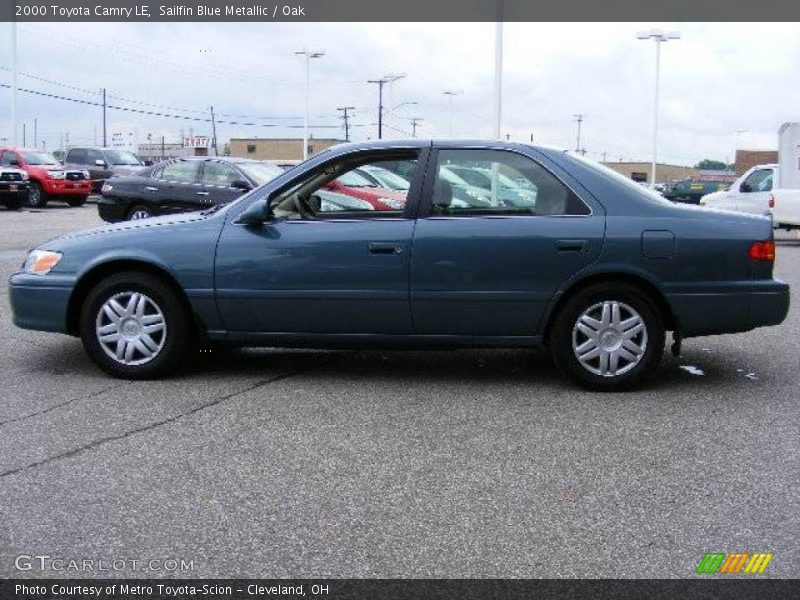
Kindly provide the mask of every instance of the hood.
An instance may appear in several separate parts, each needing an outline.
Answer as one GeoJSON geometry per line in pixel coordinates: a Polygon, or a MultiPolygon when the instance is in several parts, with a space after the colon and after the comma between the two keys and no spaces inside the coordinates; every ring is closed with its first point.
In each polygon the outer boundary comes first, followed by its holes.
{"type": "Polygon", "coordinates": [[[83,238],[90,236],[101,236],[110,237],[122,232],[128,232],[136,230],[150,229],[170,226],[181,225],[202,221],[209,217],[199,212],[191,213],[182,213],[132,221],[127,221],[111,224],[107,224],[97,227],[69,233],[53,239],[41,246],[49,248],[54,244],[74,239],[83,238]]]}

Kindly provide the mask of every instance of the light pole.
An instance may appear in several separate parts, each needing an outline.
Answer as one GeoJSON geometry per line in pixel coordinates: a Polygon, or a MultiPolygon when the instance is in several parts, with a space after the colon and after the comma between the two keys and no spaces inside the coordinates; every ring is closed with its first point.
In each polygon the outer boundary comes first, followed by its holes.
{"type": "Polygon", "coordinates": [[[493,120],[493,139],[500,139],[502,112],[502,74],[503,52],[503,33],[502,10],[502,2],[499,2],[499,13],[495,31],[495,60],[494,83],[493,120]]]}
{"type": "Polygon", "coordinates": [[[447,90],[442,93],[448,97],[448,102],[449,124],[449,136],[452,137],[453,135],[453,112],[452,103],[453,97],[461,94],[460,91],[447,90]]]}
{"type": "Polygon", "coordinates": [[[17,116],[17,22],[13,21],[11,25],[12,63],[12,89],[11,98],[12,144],[15,148],[18,144],[18,135],[17,131],[18,127],[17,116]]]}
{"type": "Polygon", "coordinates": [[[658,124],[659,91],[660,69],[660,48],[661,44],[670,40],[676,40],[681,38],[680,33],[676,32],[664,32],[656,29],[637,33],[637,39],[644,40],[652,39],[655,43],[656,53],[656,63],[655,82],[654,105],[653,147],[653,152],[651,172],[651,188],[656,184],[656,175],[658,124]]]}
{"type": "Polygon", "coordinates": [[[309,74],[310,68],[310,60],[314,58],[320,58],[325,55],[325,51],[309,51],[305,49],[294,53],[297,55],[304,55],[305,59],[305,111],[304,122],[303,145],[303,158],[304,160],[308,158],[308,133],[309,111],[310,83],[310,78],[309,74]]]}

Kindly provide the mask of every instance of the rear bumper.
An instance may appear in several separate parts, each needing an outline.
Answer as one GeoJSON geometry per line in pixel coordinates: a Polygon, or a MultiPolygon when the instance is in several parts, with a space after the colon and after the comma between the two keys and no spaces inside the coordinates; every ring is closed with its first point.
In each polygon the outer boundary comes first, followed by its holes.
{"type": "Polygon", "coordinates": [[[790,301],[790,292],[789,285],[779,280],[756,282],[746,290],[739,290],[722,293],[688,293],[666,294],[672,308],[682,335],[686,337],[732,333],[748,331],[758,327],[777,325],[784,321],[788,313],[790,301]]]}
{"type": "Polygon", "coordinates": [[[9,283],[9,295],[14,324],[20,328],[52,332],[67,333],[67,309],[73,286],[71,282],[61,278],[54,280],[46,276],[31,275],[24,273],[17,273],[11,276],[9,283]]]}
{"type": "Polygon", "coordinates": [[[44,179],[41,182],[44,192],[50,195],[63,196],[87,196],[91,194],[92,187],[91,180],[75,181],[44,179]]]}

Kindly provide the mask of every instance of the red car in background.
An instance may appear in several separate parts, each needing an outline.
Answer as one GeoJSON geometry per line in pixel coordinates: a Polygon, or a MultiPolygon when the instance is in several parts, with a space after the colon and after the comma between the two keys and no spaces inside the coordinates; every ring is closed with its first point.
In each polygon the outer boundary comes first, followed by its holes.
{"type": "Polygon", "coordinates": [[[2,147],[0,151],[0,165],[5,166],[15,167],[24,171],[28,174],[30,185],[28,197],[28,202],[31,207],[44,208],[50,199],[63,199],[71,206],[75,207],[82,206],[91,192],[91,182],[87,170],[66,169],[51,153],[32,149],[2,147]]]}
{"type": "Polygon", "coordinates": [[[377,186],[374,182],[353,171],[351,171],[325,185],[324,189],[363,200],[369,203],[376,210],[404,210],[406,203],[406,192],[391,190],[377,186]]]}

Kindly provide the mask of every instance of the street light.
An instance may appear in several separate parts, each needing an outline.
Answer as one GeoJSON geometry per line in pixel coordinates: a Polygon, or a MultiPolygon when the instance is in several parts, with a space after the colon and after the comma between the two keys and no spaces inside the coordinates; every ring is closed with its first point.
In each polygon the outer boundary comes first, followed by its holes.
{"type": "Polygon", "coordinates": [[[660,69],[660,47],[663,42],[680,39],[681,36],[679,32],[664,32],[656,29],[637,33],[637,39],[644,40],[652,40],[655,42],[656,54],[656,69],[655,82],[654,105],[653,151],[651,177],[651,186],[655,186],[656,179],[657,146],[658,124],[659,89],[660,69]]]}
{"type": "Polygon", "coordinates": [[[442,93],[448,96],[449,127],[449,136],[452,137],[453,135],[453,116],[452,103],[453,97],[461,94],[463,92],[459,91],[447,90],[442,93]]]}
{"type": "Polygon", "coordinates": [[[305,55],[305,112],[304,123],[303,146],[303,160],[307,159],[308,155],[308,132],[309,110],[310,85],[309,80],[309,68],[310,60],[316,58],[320,58],[325,55],[325,51],[309,51],[305,49],[302,51],[295,52],[296,55],[305,55]]]}

